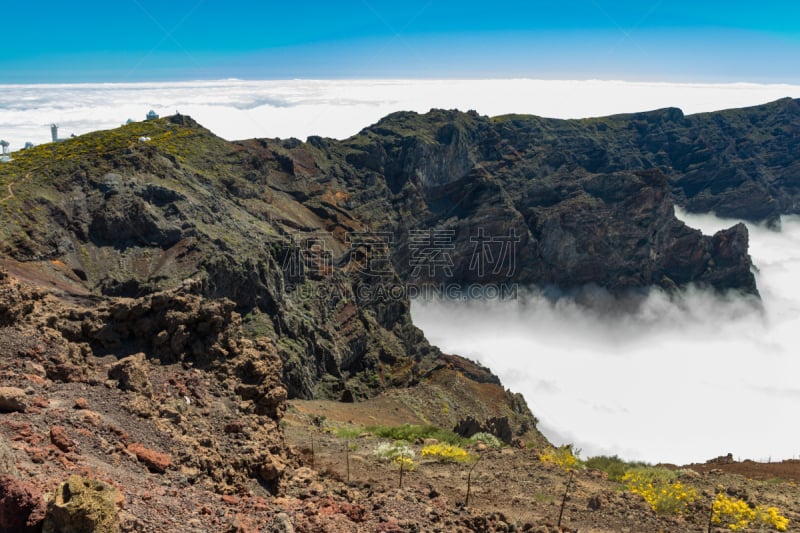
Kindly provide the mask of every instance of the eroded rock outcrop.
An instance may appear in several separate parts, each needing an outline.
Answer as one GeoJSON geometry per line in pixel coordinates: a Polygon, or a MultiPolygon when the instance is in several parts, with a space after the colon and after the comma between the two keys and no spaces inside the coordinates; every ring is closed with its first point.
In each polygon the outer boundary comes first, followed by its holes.
{"type": "MultiPolygon", "coordinates": [[[[132,416],[149,420],[165,436],[177,443],[178,454],[151,438],[140,442],[132,439],[124,429],[113,426],[112,432],[119,435],[121,448],[152,472],[162,473],[175,465],[198,481],[222,492],[232,492],[254,479],[277,491],[289,456],[278,424],[286,408],[287,390],[282,381],[282,362],[271,339],[263,337],[251,340],[243,337],[241,318],[229,300],[210,300],[201,296],[202,284],[187,282],[174,291],[161,292],[137,299],[108,298],[103,300],[74,298],[63,299],[7,275],[0,283],[0,290],[37,294],[36,305],[3,332],[3,350],[19,349],[22,365],[40,365],[47,380],[61,377],[53,368],[79,368],[82,381],[95,386],[118,384],[126,399],[122,406],[132,416]],[[98,356],[119,356],[103,370],[98,356]],[[239,420],[238,432],[225,431],[230,419],[239,420]],[[209,396],[208,388],[225,395],[224,403],[209,396]],[[226,412],[209,417],[211,405],[226,412]],[[152,375],[158,373],[160,386],[155,388],[152,375]],[[30,339],[30,349],[21,339],[30,339]],[[164,383],[164,372],[172,376],[164,383]]],[[[49,427],[49,439],[55,450],[68,454],[76,451],[72,428],[63,424],[49,427]]],[[[16,387],[4,387],[7,408],[20,410],[30,401],[25,391],[16,387]]],[[[78,397],[72,406],[82,409],[89,407],[87,399],[78,397]]],[[[101,425],[99,414],[86,412],[93,425],[101,425]]]]}
{"type": "Polygon", "coordinates": [[[0,412],[25,412],[28,402],[25,391],[17,387],[0,387],[0,412]]]}
{"type": "Polygon", "coordinates": [[[117,504],[121,500],[121,496],[115,488],[99,480],[88,479],[78,475],[72,475],[55,490],[48,501],[46,514],[42,528],[42,533],[119,533],[119,522],[117,504]]]}
{"type": "Polygon", "coordinates": [[[112,366],[108,372],[108,376],[112,379],[118,380],[120,388],[142,394],[148,397],[153,397],[153,388],[148,376],[146,356],[143,352],[123,358],[112,366]]]}

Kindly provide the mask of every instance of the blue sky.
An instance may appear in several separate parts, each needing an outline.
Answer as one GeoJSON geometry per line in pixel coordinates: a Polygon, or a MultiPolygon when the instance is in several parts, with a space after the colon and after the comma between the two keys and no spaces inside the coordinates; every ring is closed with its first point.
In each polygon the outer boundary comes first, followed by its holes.
{"type": "Polygon", "coordinates": [[[595,0],[525,1],[378,0],[281,2],[267,1],[224,2],[220,0],[118,0],[109,1],[4,3],[2,14],[0,83],[142,81],[238,78],[247,79],[337,78],[485,78],[510,77],[725,82],[800,82],[800,1],[724,1],[652,0],[626,1],[595,0]]]}

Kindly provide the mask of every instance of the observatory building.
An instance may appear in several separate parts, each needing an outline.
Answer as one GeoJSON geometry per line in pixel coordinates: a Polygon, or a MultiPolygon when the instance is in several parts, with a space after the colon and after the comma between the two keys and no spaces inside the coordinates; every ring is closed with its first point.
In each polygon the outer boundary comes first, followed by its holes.
{"type": "Polygon", "coordinates": [[[2,149],[2,155],[0,155],[0,162],[8,162],[13,161],[11,157],[8,150],[9,144],[6,140],[0,140],[0,146],[2,149]]]}
{"type": "Polygon", "coordinates": [[[58,127],[60,127],[56,124],[51,124],[50,128],[51,130],[51,134],[52,142],[60,142],[64,139],[59,139],[58,136],[58,127]]]}

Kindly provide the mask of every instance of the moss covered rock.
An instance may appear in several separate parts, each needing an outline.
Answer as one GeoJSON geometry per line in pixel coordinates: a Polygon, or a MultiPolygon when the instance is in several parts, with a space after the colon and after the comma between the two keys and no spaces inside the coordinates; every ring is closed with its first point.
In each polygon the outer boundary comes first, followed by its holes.
{"type": "Polygon", "coordinates": [[[77,475],[72,475],[55,490],[48,502],[47,511],[42,530],[43,533],[119,533],[119,522],[116,504],[120,496],[117,489],[101,481],[90,479],[77,475]]]}

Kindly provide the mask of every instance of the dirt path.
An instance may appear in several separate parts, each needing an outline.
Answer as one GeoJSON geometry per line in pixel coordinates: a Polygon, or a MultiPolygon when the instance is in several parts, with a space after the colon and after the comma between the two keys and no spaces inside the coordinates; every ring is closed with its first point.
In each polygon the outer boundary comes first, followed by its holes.
{"type": "Polygon", "coordinates": [[[14,195],[12,187],[13,183],[9,183],[7,187],[9,195],[0,200],[0,204],[4,203],[8,200],[14,197],[14,195]]]}
{"type": "MultiPolygon", "coordinates": [[[[8,195],[0,200],[0,205],[11,199],[15,197],[13,190],[13,186],[18,182],[12,182],[7,185],[8,195]]],[[[27,173],[21,182],[27,181],[31,177],[31,173],[27,173]]]]}

